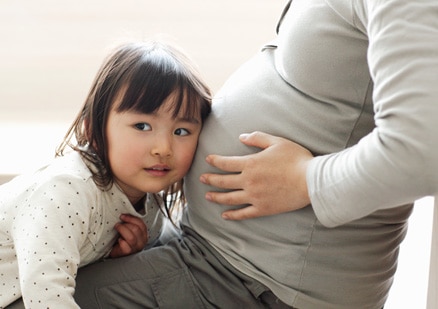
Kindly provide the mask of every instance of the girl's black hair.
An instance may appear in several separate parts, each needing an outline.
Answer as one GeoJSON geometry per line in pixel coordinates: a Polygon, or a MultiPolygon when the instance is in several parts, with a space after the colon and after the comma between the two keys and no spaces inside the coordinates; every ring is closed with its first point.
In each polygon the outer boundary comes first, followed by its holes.
{"type": "MultiPolygon", "coordinates": [[[[90,162],[98,169],[91,169],[95,183],[104,191],[113,185],[113,177],[109,162],[107,149],[106,124],[114,102],[122,96],[120,103],[115,111],[120,112],[129,110],[144,113],[152,113],[158,110],[171,94],[175,94],[173,114],[175,118],[181,111],[190,118],[199,115],[203,122],[211,111],[211,91],[186,55],[173,45],[162,42],[152,41],[150,42],[136,42],[124,44],[115,49],[106,59],[98,72],[82,108],[56,152],[56,156],[62,156],[67,146],[79,152],[85,160],[90,162]]],[[[166,214],[170,217],[177,200],[186,203],[183,191],[183,179],[163,191],[166,214]]]]}

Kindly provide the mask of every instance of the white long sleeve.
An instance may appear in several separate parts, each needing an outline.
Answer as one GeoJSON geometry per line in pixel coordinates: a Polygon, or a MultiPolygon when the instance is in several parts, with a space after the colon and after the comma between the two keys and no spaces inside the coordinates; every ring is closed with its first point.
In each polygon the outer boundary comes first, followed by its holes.
{"type": "Polygon", "coordinates": [[[12,226],[12,233],[18,265],[21,290],[25,306],[29,308],[57,308],[62,301],[62,308],[79,308],[73,298],[76,274],[80,263],[80,249],[88,235],[87,231],[90,224],[90,212],[88,208],[90,197],[87,197],[87,191],[82,190],[76,194],[74,188],[65,182],[66,178],[62,177],[40,186],[30,198],[28,203],[20,205],[20,214],[12,226]],[[52,187],[56,184],[56,189],[52,187]]]}
{"type": "Polygon", "coordinates": [[[142,215],[137,213],[125,194],[116,186],[104,191],[97,187],[90,172],[78,153],[73,152],[65,156],[54,160],[52,164],[32,175],[23,175],[0,187],[0,258],[0,309],[22,296],[26,308],[78,308],[73,298],[75,287],[75,280],[78,268],[102,258],[108,254],[118,236],[114,226],[119,221],[122,213],[142,218],[148,229],[149,243],[153,244],[161,234],[163,215],[154,198],[148,197],[145,203],[146,214],[142,215]]]}

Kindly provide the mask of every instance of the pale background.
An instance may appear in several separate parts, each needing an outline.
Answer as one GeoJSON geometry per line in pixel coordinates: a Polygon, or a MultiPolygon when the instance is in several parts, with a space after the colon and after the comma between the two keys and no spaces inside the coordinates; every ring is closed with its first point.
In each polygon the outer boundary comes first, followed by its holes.
{"type": "MultiPolygon", "coordinates": [[[[35,168],[49,161],[53,156],[54,150],[84,100],[94,76],[109,48],[117,42],[130,38],[144,39],[159,35],[176,42],[190,54],[215,92],[233,71],[275,35],[275,25],[286,0],[190,0],[186,1],[170,0],[126,0],[122,1],[102,0],[93,1],[51,0],[1,0],[0,5],[0,136],[1,147],[0,175],[21,173],[35,168]]],[[[425,308],[430,248],[430,238],[432,211],[432,198],[426,198],[419,201],[412,218],[409,233],[402,247],[399,267],[386,309],[413,308],[425,308]]]]}

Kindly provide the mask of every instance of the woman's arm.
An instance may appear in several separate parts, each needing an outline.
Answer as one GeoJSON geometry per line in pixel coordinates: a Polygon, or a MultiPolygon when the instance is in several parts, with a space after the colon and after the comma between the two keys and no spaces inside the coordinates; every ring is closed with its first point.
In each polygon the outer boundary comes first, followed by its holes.
{"type": "Polygon", "coordinates": [[[420,197],[437,193],[438,182],[438,128],[435,123],[438,118],[438,29],[438,4],[432,0],[419,3],[399,0],[370,1],[365,13],[361,15],[363,24],[368,25],[369,46],[368,61],[375,86],[373,95],[376,129],[354,146],[337,153],[313,158],[293,142],[269,137],[270,143],[253,137],[249,144],[264,149],[259,153],[241,157],[229,157],[209,156],[208,163],[234,175],[203,175],[200,180],[222,189],[235,189],[235,192],[208,192],[207,198],[218,203],[232,205],[248,204],[252,206],[224,215],[231,219],[242,219],[279,213],[304,207],[310,199],[320,221],[327,226],[336,226],[367,215],[379,209],[392,207],[411,202],[420,197]]]}

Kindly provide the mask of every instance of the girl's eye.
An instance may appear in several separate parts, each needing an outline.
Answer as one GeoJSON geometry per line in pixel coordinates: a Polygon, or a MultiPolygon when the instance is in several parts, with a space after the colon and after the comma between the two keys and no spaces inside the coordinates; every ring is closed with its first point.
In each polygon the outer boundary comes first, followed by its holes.
{"type": "Polygon", "coordinates": [[[149,131],[151,130],[151,126],[149,124],[145,123],[138,123],[134,125],[138,130],[145,131],[149,131]]]}
{"type": "Polygon", "coordinates": [[[174,133],[175,135],[184,136],[189,135],[190,133],[187,129],[179,128],[177,129],[176,129],[174,133]]]}

